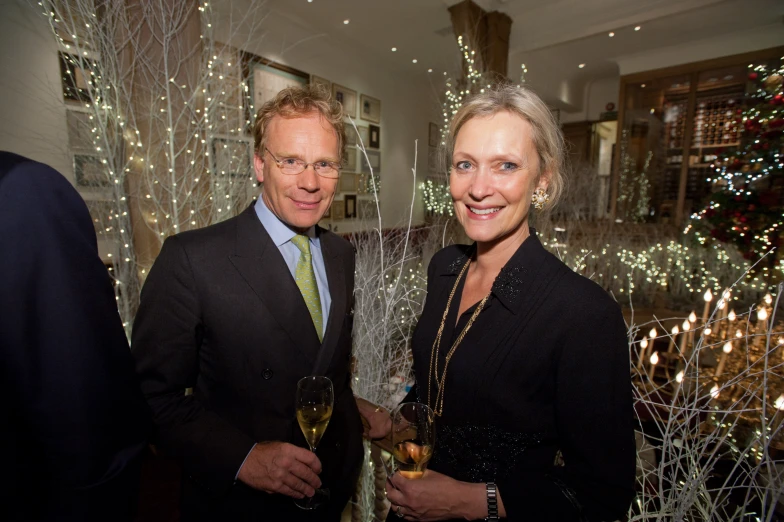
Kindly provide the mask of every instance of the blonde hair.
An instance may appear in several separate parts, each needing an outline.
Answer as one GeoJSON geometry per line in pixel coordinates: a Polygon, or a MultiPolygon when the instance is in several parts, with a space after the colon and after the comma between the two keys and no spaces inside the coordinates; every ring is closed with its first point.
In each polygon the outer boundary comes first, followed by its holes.
{"type": "Polygon", "coordinates": [[[457,134],[465,123],[474,118],[491,116],[506,111],[519,116],[528,122],[533,130],[532,139],[539,158],[539,177],[549,172],[547,193],[551,197],[544,210],[551,210],[558,201],[564,189],[566,179],[565,174],[565,149],[563,135],[551,111],[538,95],[528,88],[509,84],[501,84],[474,95],[464,102],[451,121],[446,142],[446,165],[451,168],[457,134]]]}
{"type": "Polygon", "coordinates": [[[335,101],[322,85],[312,84],[285,88],[273,98],[265,103],[257,112],[253,128],[254,146],[254,151],[257,156],[262,156],[266,141],[265,133],[272,119],[276,116],[287,118],[292,118],[300,116],[316,111],[332,126],[338,136],[338,146],[341,162],[345,156],[346,137],[342,106],[339,102],[335,101]]]}

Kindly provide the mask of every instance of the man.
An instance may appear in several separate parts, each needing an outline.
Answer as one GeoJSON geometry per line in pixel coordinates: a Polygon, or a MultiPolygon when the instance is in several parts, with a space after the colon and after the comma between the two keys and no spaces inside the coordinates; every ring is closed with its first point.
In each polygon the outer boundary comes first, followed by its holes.
{"type": "Polygon", "coordinates": [[[254,127],[254,168],[264,190],[257,202],[237,217],[203,229],[184,233],[168,238],[146,281],[134,327],[132,345],[145,396],[153,410],[157,444],[180,461],[185,473],[181,510],[183,520],[302,520],[337,521],[354,490],[363,456],[360,419],[350,386],[351,311],[354,277],[354,251],[348,242],[316,225],[333,201],[345,139],[341,107],[316,87],[286,88],[259,110],[254,127]],[[295,417],[295,397],[298,380],[307,375],[326,375],[334,384],[334,410],[316,456],[309,451],[295,417]],[[317,488],[329,488],[332,499],[311,512],[296,507],[295,499],[312,496],[317,488]]]}
{"type": "Polygon", "coordinates": [[[94,227],[84,200],[64,177],[47,166],[8,152],[0,152],[0,361],[0,447],[5,450],[0,478],[0,521],[76,521],[95,520],[130,521],[135,511],[139,484],[139,459],[149,433],[150,414],[141,394],[107,270],[99,258],[94,227]]]}

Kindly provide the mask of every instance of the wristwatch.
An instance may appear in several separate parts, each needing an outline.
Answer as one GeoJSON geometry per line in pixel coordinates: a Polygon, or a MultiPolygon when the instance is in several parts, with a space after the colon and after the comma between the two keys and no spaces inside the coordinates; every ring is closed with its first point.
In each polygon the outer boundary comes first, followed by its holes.
{"type": "Polygon", "coordinates": [[[487,494],[488,516],[483,520],[488,521],[499,521],[500,519],[498,515],[498,506],[497,487],[494,482],[488,482],[486,485],[487,490],[487,494]]]}

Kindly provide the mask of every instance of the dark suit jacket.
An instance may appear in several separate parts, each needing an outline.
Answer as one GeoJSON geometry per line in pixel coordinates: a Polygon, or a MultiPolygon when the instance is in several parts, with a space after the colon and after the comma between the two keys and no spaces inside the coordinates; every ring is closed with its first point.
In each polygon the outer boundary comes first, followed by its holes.
{"type": "MultiPolygon", "coordinates": [[[[532,235],[525,240],[495,280],[489,301],[455,351],[447,369],[443,416],[436,418],[436,445],[430,468],[466,482],[496,481],[510,521],[532,521],[623,520],[634,494],[635,472],[634,412],[626,330],[619,305],[599,286],[574,272],[542,247],[532,228],[532,235]],[[557,450],[563,453],[564,467],[554,465],[557,450]]],[[[429,265],[427,301],[412,340],[417,386],[411,397],[428,403],[428,375],[431,352],[451,289],[474,247],[450,246],[436,254],[429,265]]],[[[457,314],[465,280],[464,276],[455,294],[442,336],[438,366],[440,376],[445,364],[445,355],[473,312],[472,306],[458,319],[457,314]]],[[[436,382],[431,383],[431,407],[435,400],[436,382]]]]}
{"type": "Polygon", "coordinates": [[[362,427],[350,385],[351,311],[354,277],[354,250],[348,242],[329,232],[318,229],[332,302],[323,344],[319,342],[309,312],[280,252],[270,238],[251,206],[241,215],[209,227],[167,238],[144,286],[131,341],[144,393],[153,410],[157,444],[166,452],[176,457],[184,468],[183,520],[336,520],[353,491],[363,456],[361,440],[362,427]],[[295,418],[294,400],[298,379],[311,374],[326,375],[333,381],[335,396],[333,415],[317,453],[323,464],[322,482],[332,490],[332,509],[307,513],[294,506],[292,498],[257,492],[233,480],[253,444],[260,441],[284,441],[307,447],[295,418]],[[192,386],[193,394],[185,397],[184,389],[192,386]]]}
{"type": "Polygon", "coordinates": [[[65,178],[47,166],[7,152],[0,152],[0,403],[0,448],[5,448],[0,477],[0,520],[130,520],[137,499],[139,475],[138,459],[149,431],[150,414],[141,394],[107,270],[98,256],[94,227],[84,201],[65,178]]]}

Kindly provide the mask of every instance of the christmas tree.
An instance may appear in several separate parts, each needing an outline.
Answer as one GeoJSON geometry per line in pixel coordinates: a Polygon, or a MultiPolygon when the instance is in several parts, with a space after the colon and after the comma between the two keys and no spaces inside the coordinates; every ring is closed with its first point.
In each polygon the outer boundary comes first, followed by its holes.
{"type": "Polygon", "coordinates": [[[716,246],[721,243],[734,245],[746,259],[755,261],[775,247],[766,266],[773,270],[777,265],[778,249],[784,241],[781,231],[784,220],[784,63],[772,67],[768,64],[750,65],[744,107],[738,109],[740,122],[742,126],[740,147],[718,153],[719,158],[712,165],[712,176],[708,179],[716,190],[711,194],[705,207],[691,217],[691,221],[685,232],[692,231],[701,244],[716,246]]]}

